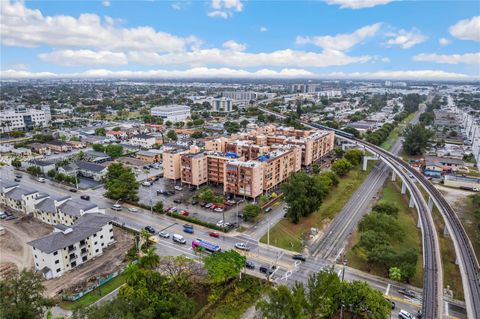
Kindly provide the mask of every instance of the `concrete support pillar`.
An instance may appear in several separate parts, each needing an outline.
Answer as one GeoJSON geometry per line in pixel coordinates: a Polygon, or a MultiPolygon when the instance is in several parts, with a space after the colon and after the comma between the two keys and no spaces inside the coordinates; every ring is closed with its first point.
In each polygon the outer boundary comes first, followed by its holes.
{"type": "Polygon", "coordinates": [[[419,217],[417,223],[417,228],[419,228],[420,230],[421,226],[421,222],[419,217]]]}
{"type": "Polygon", "coordinates": [[[391,182],[392,181],[396,181],[396,175],[395,171],[392,170],[391,182]]]}
{"type": "Polygon", "coordinates": [[[378,157],[374,156],[363,156],[363,171],[366,171],[367,169],[368,161],[371,160],[378,160],[378,157]]]}
{"type": "Polygon", "coordinates": [[[413,197],[413,195],[411,195],[409,203],[409,207],[412,208],[416,207],[415,206],[415,203],[413,197]]]}
{"type": "Polygon", "coordinates": [[[428,202],[428,207],[430,214],[432,211],[434,202],[433,201],[431,197],[429,195],[428,202]]]}
{"type": "Polygon", "coordinates": [[[401,194],[403,195],[407,194],[406,193],[407,188],[405,182],[402,182],[401,194]]]}

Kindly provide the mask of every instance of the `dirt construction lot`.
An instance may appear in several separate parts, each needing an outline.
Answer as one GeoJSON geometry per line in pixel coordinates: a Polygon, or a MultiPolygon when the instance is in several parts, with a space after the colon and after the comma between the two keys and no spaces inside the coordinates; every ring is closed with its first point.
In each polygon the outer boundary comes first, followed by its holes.
{"type": "Polygon", "coordinates": [[[0,221],[0,226],[5,228],[5,234],[0,237],[0,265],[6,263],[12,263],[16,265],[19,270],[25,269],[32,269],[34,266],[33,257],[31,248],[27,243],[33,240],[50,233],[53,229],[52,226],[42,223],[30,217],[24,217],[14,221],[0,221]]]}
{"type": "Polygon", "coordinates": [[[58,278],[53,279],[43,282],[47,290],[46,293],[49,297],[53,297],[64,291],[68,291],[73,292],[80,291],[98,282],[99,277],[104,277],[120,268],[125,263],[124,258],[127,252],[134,244],[133,235],[115,226],[113,230],[116,242],[112,245],[106,248],[103,255],[95,259],[89,261],[77,267],[58,278]]]}

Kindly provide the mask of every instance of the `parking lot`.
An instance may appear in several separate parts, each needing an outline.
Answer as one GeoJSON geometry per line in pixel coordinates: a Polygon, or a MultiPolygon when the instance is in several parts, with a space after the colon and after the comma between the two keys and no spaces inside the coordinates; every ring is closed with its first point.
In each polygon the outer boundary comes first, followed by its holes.
{"type": "MultiPolygon", "coordinates": [[[[164,208],[176,207],[178,211],[184,210],[188,212],[190,216],[206,222],[215,224],[219,221],[225,219],[226,222],[233,224],[242,222],[241,218],[237,218],[237,204],[227,208],[222,212],[216,212],[212,209],[201,207],[199,203],[195,205],[192,204],[193,198],[198,191],[195,187],[190,188],[190,185],[181,185],[179,181],[175,182],[161,178],[152,183],[152,187],[140,186],[138,194],[140,198],[139,202],[145,205],[154,205],[160,200],[163,204],[164,208]],[[158,194],[157,191],[170,191],[175,193],[172,195],[158,194]],[[182,187],[181,191],[174,188],[176,186],[182,187]]],[[[234,200],[238,202],[238,212],[241,214],[247,202],[241,198],[235,198],[234,200]]],[[[223,186],[208,185],[217,195],[223,195],[223,186]]]]}

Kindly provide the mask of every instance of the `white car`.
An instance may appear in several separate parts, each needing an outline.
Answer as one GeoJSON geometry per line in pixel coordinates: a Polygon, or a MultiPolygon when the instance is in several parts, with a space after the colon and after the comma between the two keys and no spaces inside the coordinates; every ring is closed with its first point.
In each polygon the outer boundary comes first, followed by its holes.
{"type": "Polygon", "coordinates": [[[142,183],[143,186],[148,187],[152,186],[152,183],[147,181],[146,181],[142,183]]]}
{"type": "Polygon", "coordinates": [[[235,248],[246,251],[248,251],[251,249],[245,244],[247,243],[236,243],[235,246],[235,248]]]}
{"type": "Polygon", "coordinates": [[[178,191],[182,191],[184,189],[180,186],[175,186],[174,189],[178,191]]]}
{"type": "Polygon", "coordinates": [[[222,212],[225,210],[222,208],[215,208],[214,211],[217,212],[222,212]]]}
{"type": "Polygon", "coordinates": [[[45,183],[46,179],[45,181],[45,178],[40,177],[36,180],[41,183],[45,183]]]}
{"type": "Polygon", "coordinates": [[[122,210],[122,206],[119,204],[115,204],[111,206],[112,211],[113,210],[120,211],[122,210]]]}
{"type": "Polygon", "coordinates": [[[138,209],[134,207],[132,207],[127,209],[129,210],[127,211],[132,212],[138,212],[138,209]]]}
{"type": "Polygon", "coordinates": [[[170,236],[170,234],[166,232],[162,232],[164,231],[160,232],[159,233],[158,235],[163,238],[169,238],[170,236]]]}
{"type": "Polygon", "coordinates": [[[414,319],[414,316],[412,315],[408,312],[404,310],[400,310],[399,314],[399,318],[406,319],[414,319]]]}

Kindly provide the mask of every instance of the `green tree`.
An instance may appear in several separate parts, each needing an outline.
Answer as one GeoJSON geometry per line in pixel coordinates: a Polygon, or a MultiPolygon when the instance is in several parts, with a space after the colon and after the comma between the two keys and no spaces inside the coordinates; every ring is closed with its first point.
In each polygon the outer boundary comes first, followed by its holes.
{"type": "Polygon", "coordinates": [[[19,138],[24,137],[26,133],[22,131],[13,131],[8,134],[8,135],[13,138],[19,138]]]}
{"type": "Polygon", "coordinates": [[[396,267],[391,267],[389,270],[389,278],[395,281],[401,281],[402,277],[401,271],[400,268],[396,267]]]}
{"type": "Polygon", "coordinates": [[[240,272],[245,265],[246,257],[242,256],[237,252],[233,250],[229,250],[208,255],[203,259],[205,268],[208,272],[208,276],[213,283],[220,284],[225,283],[234,278],[239,276],[240,272]]]}
{"type": "Polygon", "coordinates": [[[101,144],[100,144],[96,143],[98,144],[93,144],[92,147],[93,150],[97,152],[103,152],[105,151],[105,147],[101,144]]]}
{"type": "Polygon", "coordinates": [[[203,119],[199,118],[193,120],[193,124],[196,126],[200,126],[204,124],[206,122],[203,119]]]}
{"type": "Polygon", "coordinates": [[[110,144],[105,147],[105,153],[111,157],[112,158],[117,158],[123,155],[123,146],[116,144],[110,144]]]}
{"type": "Polygon", "coordinates": [[[339,159],[333,163],[331,167],[332,171],[338,175],[339,176],[345,176],[349,172],[352,167],[352,165],[348,160],[344,159],[339,159]]]}
{"type": "Polygon", "coordinates": [[[42,171],[40,167],[38,166],[32,165],[34,166],[30,166],[27,168],[27,172],[33,175],[38,176],[42,174],[42,171]]]}
{"type": "Polygon", "coordinates": [[[145,255],[144,255],[139,259],[139,263],[140,267],[147,269],[155,269],[159,266],[160,262],[160,257],[156,254],[155,249],[153,247],[149,249],[148,250],[145,255]]]}
{"type": "Polygon", "coordinates": [[[246,128],[249,123],[249,121],[245,119],[244,119],[240,122],[240,126],[243,128],[246,128]]]}
{"type": "Polygon", "coordinates": [[[395,204],[387,202],[382,201],[373,206],[372,210],[377,212],[389,215],[394,217],[398,217],[399,209],[395,204]]]}
{"type": "Polygon", "coordinates": [[[268,289],[267,297],[256,304],[256,309],[262,313],[263,318],[288,319],[299,318],[297,319],[309,318],[307,314],[306,315],[307,302],[303,285],[297,282],[292,289],[284,285],[280,285],[275,288],[268,289]]]}
{"type": "Polygon", "coordinates": [[[388,235],[392,238],[398,240],[402,240],[404,234],[403,230],[400,226],[398,220],[394,217],[386,214],[380,213],[374,211],[369,214],[363,217],[359,224],[359,230],[363,232],[363,231],[372,230],[376,232],[383,232],[388,235]]]}
{"type": "Polygon", "coordinates": [[[113,128],[112,127],[112,131],[118,131],[116,132],[121,131],[121,127],[117,126],[113,128]]]}
{"type": "Polygon", "coordinates": [[[55,169],[52,169],[47,172],[47,176],[51,177],[49,178],[54,178],[56,174],[57,173],[55,169]]]}
{"type": "Polygon", "coordinates": [[[424,124],[419,124],[413,125],[409,124],[405,129],[403,133],[404,139],[403,148],[405,152],[409,155],[420,155],[424,153],[429,144],[429,140],[433,137],[433,132],[425,128],[424,124]]]}
{"type": "Polygon", "coordinates": [[[43,280],[40,274],[26,270],[20,272],[14,271],[7,275],[4,279],[0,280],[0,317],[7,319],[39,319],[43,317],[48,308],[53,305],[53,301],[44,297],[45,288],[43,285],[43,280]]]}
{"type": "Polygon", "coordinates": [[[105,128],[101,127],[97,128],[95,130],[95,135],[100,136],[104,136],[106,135],[106,131],[105,128]]]}
{"type": "Polygon", "coordinates": [[[169,130],[166,135],[170,140],[177,141],[178,139],[177,133],[173,130],[169,130]]]}
{"type": "Polygon", "coordinates": [[[107,174],[104,179],[106,192],[105,196],[109,198],[117,200],[130,201],[138,201],[138,195],[137,195],[139,184],[136,180],[135,176],[130,167],[126,167],[120,163],[113,163],[108,166],[107,174]]]}
{"type": "Polygon", "coordinates": [[[22,164],[21,160],[17,157],[16,157],[11,161],[11,165],[16,168],[20,168],[22,164]]]}
{"type": "Polygon", "coordinates": [[[161,213],[163,212],[163,207],[164,209],[163,202],[159,201],[158,201],[152,208],[154,212],[161,213]]]}
{"type": "Polygon", "coordinates": [[[191,138],[196,139],[203,138],[204,134],[203,136],[203,132],[200,131],[197,131],[193,132],[190,136],[191,138]]]}
{"type": "Polygon", "coordinates": [[[245,222],[246,221],[250,221],[255,219],[260,213],[261,209],[258,205],[252,204],[247,204],[244,209],[244,213],[243,213],[245,222]]]}
{"type": "Polygon", "coordinates": [[[353,166],[356,166],[360,164],[362,160],[363,156],[363,151],[356,149],[350,149],[344,154],[344,158],[348,160],[353,166]]]}

